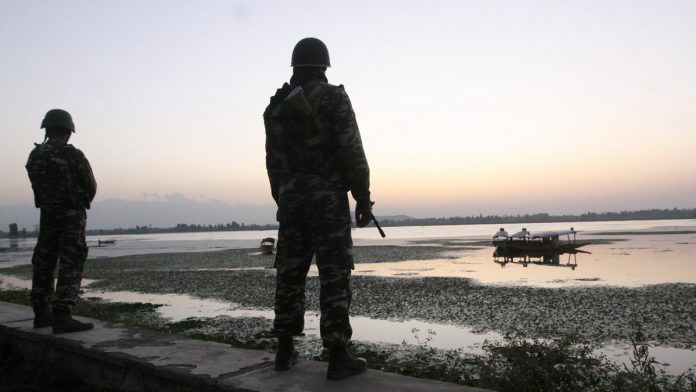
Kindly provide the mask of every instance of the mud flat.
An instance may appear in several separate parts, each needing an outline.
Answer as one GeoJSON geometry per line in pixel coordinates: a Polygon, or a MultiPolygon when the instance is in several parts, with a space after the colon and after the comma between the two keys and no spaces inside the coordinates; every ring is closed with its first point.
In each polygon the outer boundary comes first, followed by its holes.
{"type": "MultiPolygon", "coordinates": [[[[477,332],[496,331],[503,333],[521,333],[530,337],[544,337],[561,333],[577,333],[587,339],[597,343],[625,339],[630,334],[632,321],[640,322],[648,339],[656,344],[685,348],[696,348],[696,285],[668,284],[631,288],[604,287],[559,289],[478,285],[470,280],[458,278],[385,278],[357,276],[352,279],[353,297],[352,314],[371,318],[405,320],[414,319],[465,325],[474,328],[477,332]]],[[[227,301],[251,308],[271,309],[273,305],[274,275],[272,271],[160,271],[151,274],[140,272],[128,272],[96,282],[90,288],[112,291],[135,291],[149,293],[193,294],[198,297],[227,301]]],[[[309,277],[307,283],[307,309],[318,312],[318,277],[309,277]]]]}

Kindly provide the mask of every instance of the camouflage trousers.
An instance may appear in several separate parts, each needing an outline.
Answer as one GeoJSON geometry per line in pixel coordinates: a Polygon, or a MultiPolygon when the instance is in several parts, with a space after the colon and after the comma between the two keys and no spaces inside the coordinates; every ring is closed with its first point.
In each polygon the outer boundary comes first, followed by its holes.
{"type": "Polygon", "coordinates": [[[328,191],[316,191],[309,194],[281,195],[279,202],[279,214],[278,250],[276,257],[277,275],[276,279],[275,312],[274,327],[278,336],[300,334],[304,327],[305,299],[305,290],[307,274],[314,255],[319,272],[320,286],[320,331],[324,347],[346,347],[352,335],[352,331],[349,320],[349,311],[352,295],[349,285],[351,272],[353,266],[350,212],[346,192],[328,191]]]}
{"type": "Polygon", "coordinates": [[[82,279],[84,264],[87,257],[88,250],[85,237],[86,213],[84,209],[55,209],[41,208],[39,235],[32,259],[33,272],[31,296],[32,306],[37,307],[47,306],[51,302],[54,309],[69,311],[78,297],[82,279]],[[57,282],[54,290],[54,280],[57,270],[57,282]]]}

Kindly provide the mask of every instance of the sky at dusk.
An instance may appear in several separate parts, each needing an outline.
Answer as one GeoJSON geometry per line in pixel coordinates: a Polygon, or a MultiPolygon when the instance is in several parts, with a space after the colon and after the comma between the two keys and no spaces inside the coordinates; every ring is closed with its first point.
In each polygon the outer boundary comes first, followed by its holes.
{"type": "Polygon", "coordinates": [[[89,157],[99,185],[94,211],[106,200],[167,200],[173,195],[202,203],[259,206],[272,206],[265,166],[263,111],[271,94],[291,76],[290,57],[294,44],[303,37],[316,36],[328,45],[333,66],[326,72],[331,83],[344,84],[354,106],[371,170],[372,190],[378,214],[406,214],[418,217],[546,212],[565,213],[652,208],[696,208],[696,1],[208,1],[75,1],[0,1],[0,209],[33,203],[24,164],[34,142],[42,141],[41,119],[49,108],[64,108],[72,114],[78,131],[70,141],[89,157]]]}

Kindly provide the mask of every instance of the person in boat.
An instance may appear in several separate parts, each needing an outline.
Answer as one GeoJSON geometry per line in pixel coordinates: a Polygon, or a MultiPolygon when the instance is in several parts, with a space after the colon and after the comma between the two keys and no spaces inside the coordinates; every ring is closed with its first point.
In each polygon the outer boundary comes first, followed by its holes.
{"type": "Polygon", "coordinates": [[[499,228],[501,229],[497,232],[495,234],[493,237],[494,239],[501,238],[507,238],[508,236],[508,232],[503,229],[505,228],[499,228]]]}
{"type": "Polygon", "coordinates": [[[526,228],[523,228],[521,231],[523,241],[527,241],[531,235],[531,231],[530,233],[526,228]]]}

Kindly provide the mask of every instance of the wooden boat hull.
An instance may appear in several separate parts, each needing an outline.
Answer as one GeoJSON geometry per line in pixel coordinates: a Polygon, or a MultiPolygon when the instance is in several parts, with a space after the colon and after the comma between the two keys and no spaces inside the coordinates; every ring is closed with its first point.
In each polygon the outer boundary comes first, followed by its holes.
{"type": "Polygon", "coordinates": [[[568,253],[591,243],[591,241],[586,241],[564,242],[557,243],[529,240],[525,241],[517,240],[500,240],[498,241],[493,241],[493,244],[496,248],[496,252],[502,255],[506,253],[510,254],[515,253],[531,253],[538,254],[561,253],[568,253]]]}
{"type": "Polygon", "coordinates": [[[274,250],[274,245],[261,245],[259,248],[262,254],[268,255],[273,254],[274,250]]]}

